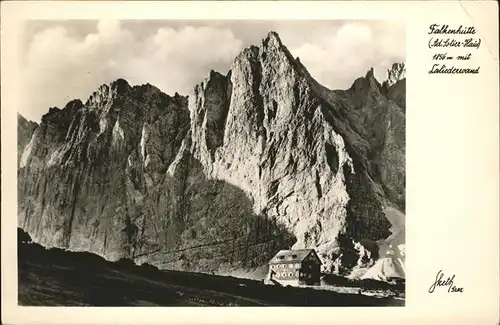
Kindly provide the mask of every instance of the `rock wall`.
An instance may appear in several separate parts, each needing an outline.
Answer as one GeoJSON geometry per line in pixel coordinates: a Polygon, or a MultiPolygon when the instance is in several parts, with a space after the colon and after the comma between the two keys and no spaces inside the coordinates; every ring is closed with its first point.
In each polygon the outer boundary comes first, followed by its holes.
{"type": "Polygon", "coordinates": [[[365,264],[370,265],[378,258],[377,245],[370,244],[390,237],[391,224],[384,213],[388,204],[404,212],[405,188],[404,180],[405,120],[404,108],[399,104],[404,96],[404,79],[388,86],[378,83],[371,70],[345,91],[328,90],[315,81],[300,62],[293,58],[276,33],[271,32],[260,45],[247,48],[238,55],[226,76],[211,70],[188,98],[177,95],[170,97],[151,85],[131,86],[124,80],[101,86],[84,104],[79,100],[68,103],[62,110],[53,107],[43,118],[27,145],[19,142],[20,149],[24,147],[19,170],[19,224],[40,244],[94,252],[112,260],[126,257],[172,269],[222,273],[262,266],[281,248],[315,247],[328,270],[346,272],[360,265],[360,241],[370,252],[365,264]]]}

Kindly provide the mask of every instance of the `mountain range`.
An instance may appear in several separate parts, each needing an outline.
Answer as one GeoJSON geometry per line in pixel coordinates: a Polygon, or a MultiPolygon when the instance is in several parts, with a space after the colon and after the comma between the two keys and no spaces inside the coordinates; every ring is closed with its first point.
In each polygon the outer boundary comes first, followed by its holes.
{"type": "Polygon", "coordinates": [[[45,246],[92,252],[112,261],[127,257],[139,264],[147,262],[161,268],[221,274],[242,274],[249,276],[262,269],[278,250],[292,248],[316,248],[326,271],[357,278],[387,279],[404,276],[405,190],[405,63],[395,63],[381,84],[370,69],[346,90],[330,90],[315,80],[298,58],[294,58],[275,32],[270,32],[260,45],[248,47],[235,57],[228,74],[210,71],[189,96],[167,95],[151,84],[132,86],[123,78],[101,86],[84,102],[75,99],[62,108],[51,107],[38,124],[18,116],[18,224],[37,242],[45,246]]]}

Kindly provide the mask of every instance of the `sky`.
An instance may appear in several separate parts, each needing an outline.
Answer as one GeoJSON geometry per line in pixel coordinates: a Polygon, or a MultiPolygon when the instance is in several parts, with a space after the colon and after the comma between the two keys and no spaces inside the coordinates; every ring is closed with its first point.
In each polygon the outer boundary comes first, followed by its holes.
{"type": "Polygon", "coordinates": [[[356,21],[334,20],[285,21],[183,20],[76,20],[42,21],[27,21],[23,30],[20,74],[23,92],[30,96],[22,96],[19,112],[28,119],[37,121],[52,107],[62,107],[71,100],[78,98],[84,102],[101,84],[109,83],[119,78],[124,78],[132,85],[151,83],[171,96],[176,92],[188,96],[195,85],[201,82],[212,69],[226,74],[234,58],[242,49],[251,45],[260,45],[270,30],[278,32],[282,41],[295,57],[299,57],[314,78],[330,89],[348,89],[356,78],[363,77],[372,66],[378,80],[383,81],[393,62],[405,62],[405,28],[403,22],[391,21],[356,21]]]}

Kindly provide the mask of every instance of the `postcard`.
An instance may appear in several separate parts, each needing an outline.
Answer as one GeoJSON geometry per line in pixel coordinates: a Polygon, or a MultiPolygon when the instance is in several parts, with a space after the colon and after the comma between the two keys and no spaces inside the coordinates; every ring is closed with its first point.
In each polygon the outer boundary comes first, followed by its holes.
{"type": "Polygon", "coordinates": [[[447,323],[494,324],[499,322],[499,116],[498,3],[478,1],[416,2],[269,1],[75,2],[57,1],[23,2],[2,2],[1,36],[2,178],[2,319],[5,324],[216,324],[447,323]]]}

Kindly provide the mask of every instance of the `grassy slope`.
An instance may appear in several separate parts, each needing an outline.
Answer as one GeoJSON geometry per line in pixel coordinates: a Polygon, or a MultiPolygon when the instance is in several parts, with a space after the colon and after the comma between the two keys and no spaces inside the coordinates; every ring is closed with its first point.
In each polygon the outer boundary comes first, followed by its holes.
{"type": "Polygon", "coordinates": [[[19,243],[19,305],[70,306],[284,306],[349,306],[404,305],[404,301],[387,298],[378,298],[355,294],[343,294],[331,291],[302,288],[267,286],[259,281],[203,274],[159,270],[149,265],[136,266],[126,259],[116,263],[108,262],[98,256],[82,252],[69,252],[57,249],[48,250],[36,244],[19,243]]]}

